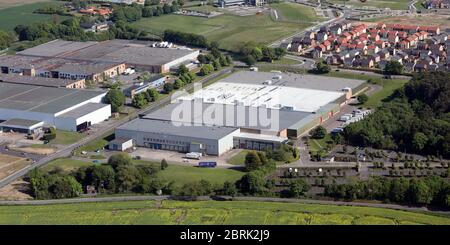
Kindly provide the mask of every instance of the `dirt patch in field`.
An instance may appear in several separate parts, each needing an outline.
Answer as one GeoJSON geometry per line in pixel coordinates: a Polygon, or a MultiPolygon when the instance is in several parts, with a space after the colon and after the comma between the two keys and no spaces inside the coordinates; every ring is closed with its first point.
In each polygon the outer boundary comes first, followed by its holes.
{"type": "Polygon", "coordinates": [[[23,158],[1,154],[0,155],[0,179],[2,179],[10,175],[27,166],[31,164],[31,161],[23,158]]]}
{"type": "Polygon", "coordinates": [[[0,3],[0,9],[2,9],[17,6],[21,5],[34,3],[41,2],[47,2],[50,0],[1,0],[0,3]]]}
{"type": "Polygon", "coordinates": [[[27,200],[34,199],[28,193],[27,195],[29,188],[29,183],[25,181],[21,180],[17,180],[6,186],[0,189],[0,200],[27,200]]]}
{"type": "Polygon", "coordinates": [[[56,149],[54,148],[48,147],[18,147],[13,145],[9,145],[8,148],[9,149],[15,151],[33,154],[42,155],[47,155],[52,154],[56,152],[56,149]]]}
{"type": "Polygon", "coordinates": [[[430,14],[422,14],[424,15],[412,16],[401,16],[382,18],[374,20],[374,22],[378,22],[396,24],[410,25],[412,24],[421,26],[438,26],[442,28],[450,28],[450,16],[446,15],[446,16],[442,15],[430,14]]]}

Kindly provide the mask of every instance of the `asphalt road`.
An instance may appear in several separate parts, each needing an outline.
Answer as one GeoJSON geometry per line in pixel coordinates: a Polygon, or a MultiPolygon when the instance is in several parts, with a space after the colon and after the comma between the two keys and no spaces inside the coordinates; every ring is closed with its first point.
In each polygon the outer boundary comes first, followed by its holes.
{"type": "MultiPolygon", "coordinates": [[[[144,114],[157,109],[169,103],[172,97],[168,96],[159,101],[141,110],[136,113],[123,118],[119,120],[104,127],[100,128],[91,134],[77,142],[62,149],[53,154],[47,156],[40,159],[34,163],[16,172],[1,180],[0,181],[0,188],[4,187],[15,180],[24,176],[31,170],[35,168],[40,167],[44,165],[53,160],[60,158],[67,157],[71,155],[72,151],[88,143],[97,139],[117,127],[123,124],[136,118],[141,114],[144,114]]],[[[195,83],[203,84],[217,77],[227,73],[231,72],[232,68],[226,68],[218,72],[210,75],[195,83]]],[[[184,88],[188,91],[193,89],[194,84],[189,84],[184,88]]]]}

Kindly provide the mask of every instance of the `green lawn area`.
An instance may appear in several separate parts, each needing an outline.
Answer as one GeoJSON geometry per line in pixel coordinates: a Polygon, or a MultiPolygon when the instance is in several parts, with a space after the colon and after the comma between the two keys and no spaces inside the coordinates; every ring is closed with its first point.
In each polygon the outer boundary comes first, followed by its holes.
{"type": "Polygon", "coordinates": [[[241,17],[229,14],[225,14],[220,16],[212,18],[204,18],[188,16],[172,15],[166,15],[158,17],[148,18],[143,18],[132,25],[157,35],[161,35],[167,29],[204,35],[209,41],[218,41],[221,48],[229,50],[236,50],[240,43],[249,41],[262,42],[267,44],[297,31],[301,30],[310,25],[310,23],[292,23],[273,21],[269,15],[258,15],[241,17]]]}
{"type": "Polygon", "coordinates": [[[244,165],[246,156],[249,151],[250,150],[242,150],[237,154],[232,157],[227,161],[229,164],[236,165],[244,165]]]}
{"type": "Polygon", "coordinates": [[[231,201],[227,202],[213,201],[200,201],[188,202],[167,200],[161,202],[150,201],[106,202],[70,204],[39,205],[27,206],[0,206],[0,224],[7,225],[54,225],[58,224],[83,225],[119,224],[136,225],[150,224],[157,225],[167,224],[196,225],[238,225],[242,224],[249,225],[261,225],[302,224],[309,225],[320,224],[345,225],[356,224],[432,224],[439,225],[450,224],[450,218],[444,216],[379,208],[293,203],[245,201],[231,201]]]}
{"type": "MultiPolygon", "coordinates": [[[[33,11],[48,4],[52,4],[53,5],[58,4],[62,4],[62,2],[54,2],[46,1],[48,2],[27,4],[3,9],[0,9],[0,29],[9,31],[13,31],[16,26],[22,24],[27,25],[36,22],[53,20],[51,15],[38,14],[34,14],[33,11]]],[[[58,16],[59,20],[62,20],[68,17],[58,16]]]]}
{"type": "Polygon", "coordinates": [[[90,162],[88,162],[77,160],[66,158],[61,158],[53,161],[52,161],[41,168],[44,171],[50,172],[58,168],[64,171],[65,172],[69,172],[77,169],[84,166],[89,166],[94,165],[90,162]]]}
{"type": "Polygon", "coordinates": [[[395,90],[401,88],[404,84],[408,82],[407,80],[395,79],[387,79],[389,80],[384,79],[381,84],[383,86],[382,90],[381,90],[370,96],[369,95],[369,100],[362,106],[369,108],[375,108],[381,106],[383,102],[383,100],[390,96],[395,90]]]}
{"type": "Polygon", "coordinates": [[[270,7],[276,9],[279,16],[279,20],[284,21],[303,23],[308,23],[324,19],[321,17],[316,15],[314,9],[301,4],[285,2],[281,3],[275,3],[270,5],[270,7]]]}
{"type": "Polygon", "coordinates": [[[84,137],[84,135],[77,132],[73,132],[67,131],[57,130],[56,133],[56,138],[49,143],[53,144],[66,145],[70,145],[80,140],[84,137]]]}
{"type": "Polygon", "coordinates": [[[91,142],[77,149],[76,152],[77,155],[81,154],[82,151],[91,152],[93,152],[99,149],[101,150],[102,149],[108,145],[108,141],[106,139],[102,138],[91,142]]]}
{"type": "MultiPolygon", "coordinates": [[[[234,182],[240,179],[245,173],[237,170],[218,168],[201,168],[190,166],[184,166],[169,164],[169,167],[165,169],[158,172],[156,177],[170,182],[172,181],[179,185],[195,182],[195,181],[206,180],[214,184],[222,185],[226,181],[234,182]]],[[[159,161],[158,163],[142,161],[135,161],[136,164],[155,164],[156,166],[160,166],[159,161]]]]}
{"type": "MultiPolygon", "coordinates": [[[[381,8],[389,8],[393,10],[407,10],[408,8],[408,4],[409,0],[371,0],[364,2],[359,1],[361,0],[345,0],[347,6],[348,5],[352,5],[356,7],[360,7],[369,6],[381,8]]],[[[340,4],[342,5],[344,1],[342,0],[327,0],[330,2],[340,4]]]]}
{"type": "Polygon", "coordinates": [[[409,81],[405,79],[385,79],[381,77],[377,76],[348,72],[338,71],[340,72],[333,71],[325,75],[328,76],[347,78],[354,79],[367,80],[371,79],[375,83],[384,87],[381,90],[369,96],[369,100],[362,106],[369,108],[375,108],[381,105],[384,99],[390,96],[396,89],[400,88],[409,81]]]}
{"type": "Polygon", "coordinates": [[[332,141],[330,134],[328,134],[322,139],[313,139],[311,137],[308,141],[309,148],[311,152],[311,155],[314,155],[319,151],[323,149],[325,151],[323,155],[326,155],[326,150],[328,145],[330,145],[326,142],[332,141]]]}

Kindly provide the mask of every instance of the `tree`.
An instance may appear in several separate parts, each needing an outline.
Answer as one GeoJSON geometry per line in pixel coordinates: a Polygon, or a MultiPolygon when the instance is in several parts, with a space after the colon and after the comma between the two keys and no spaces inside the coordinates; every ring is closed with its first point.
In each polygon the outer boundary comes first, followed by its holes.
{"type": "Polygon", "coordinates": [[[175,90],[182,88],[184,86],[184,82],[182,80],[178,79],[176,79],[175,83],[174,81],[174,86],[173,86],[175,90]]]}
{"type": "Polygon", "coordinates": [[[115,177],[116,187],[116,191],[121,192],[128,192],[132,190],[139,182],[141,176],[139,172],[135,166],[133,165],[120,165],[115,169],[116,171],[115,177]]]}
{"type": "Polygon", "coordinates": [[[152,99],[148,101],[150,102],[153,102],[157,100],[159,96],[159,95],[158,91],[155,88],[151,88],[147,90],[146,93],[147,93],[149,98],[150,98],[152,99]]]}
{"type": "Polygon", "coordinates": [[[97,189],[114,190],[115,186],[115,174],[114,170],[111,166],[107,165],[96,165],[92,167],[93,168],[89,171],[90,176],[85,177],[91,180],[90,184],[94,185],[97,189]]]}
{"type": "Polygon", "coordinates": [[[199,54],[197,58],[198,61],[202,64],[204,64],[208,62],[208,61],[205,55],[201,54],[199,54]]]}
{"type": "Polygon", "coordinates": [[[291,197],[293,197],[297,198],[303,196],[310,189],[310,185],[306,183],[304,179],[296,179],[292,181],[291,181],[289,185],[289,193],[291,197]]]}
{"type": "Polygon", "coordinates": [[[431,193],[430,189],[427,185],[423,180],[413,179],[408,190],[408,194],[409,200],[411,203],[424,205],[429,204],[430,204],[433,196],[433,193],[431,193]]]}
{"type": "Polygon", "coordinates": [[[257,61],[252,55],[248,55],[246,56],[241,60],[246,64],[246,65],[251,66],[255,65],[257,62],[257,61]]]}
{"type": "Polygon", "coordinates": [[[322,61],[316,63],[316,71],[321,74],[328,73],[331,71],[331,67],[329,65],[322,61]]]}
{"type": "Polygon", "coordinates": [[[113,89],[109,90],[105,97],[106,103],[107,103],[111,104],[111,108],[112,112],[118,112],[125,102],[126,98],[122,91],[121,91],[117,89],[113,89]]]}
{"type": "Polygon", "coordinates": [[[385,67],[384,72],[389,75],[399,75],[403,73],[404,66],[399,62],[394,60],[393,61],[389,61],[387,62],[385,67]]]}
{"type": "Polygon", "coordinates": [[[416,134],[415,132],[412,143],[413,148],[417,151],[421,151],[426,145],[428,140],[427,136],[424,133],[418,132],[416,134]]]}
{"type": "Polygon", "coordinates": [[[165,93],[168,94],[173,91],[174,87],[175,86],[171,83],[165,83],[163,87],[165,93]]]}
{"type": "Polygon", "coordinates": [[[359,103],[363,104],[367,102],[369,98],[368,97],[365,93],[358,95],[357,100],[358,98],[359,103]]]}
{"type": "Polygon", "coordinates": [[[167,168],[168,166],[168,164],[166,160],[164,159],[162,159],[161,164],[161,170],[163,170],[167,168]]]}
{"type": "Polygon", "coordinates": [[[256,152],[257,151],[250,151],[246,154],[245,161],[245,166],[248,172],[249,171],[255,170],[257,169],[262,165],[261,160],[259,156],[256,152]]]}
{"type": "Polygon", "coordinates": [[[221,65],[219,61],[216,59],[215,59],[212,64],[214,68],[214,70],[220,70],[221,69],[221,65]]]}
{"type": "Polygon", "coordinates": [[[135,107],[140,109],[145,107],[148,103],[148,102],[144,93],[140,93],[140,94],[135,95],[132,100],[132,105],[135,107]]]}
{"type": "Polygon", "coordinates": [[[75,178],[72,176],[55,176],[54,179],[53,184],[51,184],[48,188],[48,189],[52,196],[52,198],[58,199],[65,198],[71,198],[80,196],[82,193],[82,188],[81,184],[77,182],[75,178]]]}
{"type": "Polygon", "coordinates": [[[118,167],[123,166],[132,165],[132,160],[127,153],[119,153],[111,156],[108,160],[108,165],[110,165],[115,171],[118,167]]]}
{"type": "Polygon", "coordinates": [[[183,0],[177,0],[178,5],[181,7],[183,7],[185,5],[185,1],[183,0]]]}
{"type": "Polygon", "coordinates": [[[178,72],[177,72],[179,76],[186,74],[190,71],[189,70],[186,66],[187,65],[181,64],[178,68],[178,72]]]}
{"type": "Polygon", "coordinates": [[[236,195],[237,191],[235,184],[228,181],[225,181],[223,185],[222,194],[225,195],[232,196],[236,195]]]}
{"type": "Polygon", "coordinates": [[[322,139],[326,136],[327,132],[325,128],[322,126],[320,125],[318,126],[311,131],[311,137],[315,139],[322,139]]]}
{"type": "Polygon", "coordinates": [[[264,175],[262,171],[252,171],[243,176],[239,182],[240,190],[244,193],[254,194],[263,192],[265,190],[264,186],[265,182],[264,175]]]}
{"type": "Polygon", "coordinates": [[[200,71],[200,75],[203,76],[210,74],[213,70],[214,72],[214,67],[210,64],[205,64],[201,67],[200,71]]]}

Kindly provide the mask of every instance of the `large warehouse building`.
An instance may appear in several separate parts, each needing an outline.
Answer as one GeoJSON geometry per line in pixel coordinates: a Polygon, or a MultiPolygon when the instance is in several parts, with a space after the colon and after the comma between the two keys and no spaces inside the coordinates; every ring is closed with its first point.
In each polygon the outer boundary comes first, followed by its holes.
{"type": "MultiPolygon", "coordinates": [[[[60,88],[36,86],[19,84],[5,83],[0,83],[0,121],[7,121],[7,125],[9,129],[14,128],[13,122],[22,122],[28,120],[26,125],[35,126],[35,125],[54,126],[58,129],[70,131],[79,131],[92,125],[108,119],[111,115],[111,108],[109,104],[103,104],[102,102],[106,92],[60,88]]],[[[24,126],[23,122],[22,125],[16,125],[18,129],[24,126]]]]}
{"type": "Polygon", "coordinates": [[[22,56],[44,58],[55,58],[64,59],[81,62],[88,62],[120,64],[124,64],[128,67],[133,67],[149,71],[153,73],[164,73],[169,72],[171,67],[177,66],[185,62],[197,59],[199,51],[186,48],[162,48],[152,47],[153,42],[149,42],[128,40],[122,40],[117,39],[101,42],[75,42],[59,40],[55,40],[17,53],[22,56]]]}
{"type": "Polygon", "coordinates": [[[203,89],[188,95],[178,97],[173,103],[126,124],[116,129],[116,137],[134,139],[136,145],[151,148],[173,150],[184,152],[200,152],[213,155],[220,155],[230,149],[230,144],[235,148],[256,149],[254,150],[276,149],[290,138],[296,138],[333,116],[340,111],[340,106],[346,103],[354,93],[364,87],[364,81],[359,80],[273,72],[244,72],[235,73],[203,89]],[[179,137],[184,140],[178,142],[179,137]],[[219,147],[226,144],[228,147],[219,147]]]}

